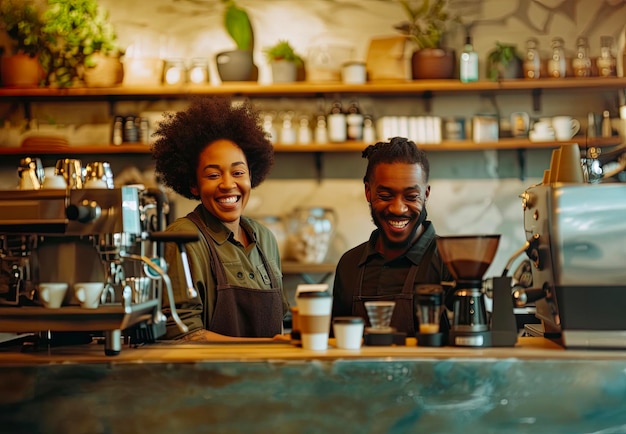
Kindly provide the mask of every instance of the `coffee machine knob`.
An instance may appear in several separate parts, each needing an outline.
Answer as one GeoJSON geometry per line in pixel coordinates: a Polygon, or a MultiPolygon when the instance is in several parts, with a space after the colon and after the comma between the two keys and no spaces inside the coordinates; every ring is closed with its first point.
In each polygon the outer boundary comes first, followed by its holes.
{"type": "Polygon", "coordinates": [[[95,201],[83,200],[81,204],[77,205],[71,204],[66,209],[66,217],[70,220],[78,221],[82,223],[87,223],[96,220],[101,214],[101,208],[95,201]]]}

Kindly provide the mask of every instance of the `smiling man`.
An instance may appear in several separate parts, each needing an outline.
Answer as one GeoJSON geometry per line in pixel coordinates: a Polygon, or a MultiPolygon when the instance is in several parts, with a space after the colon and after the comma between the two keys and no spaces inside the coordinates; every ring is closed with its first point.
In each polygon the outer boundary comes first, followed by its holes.
{"type": "Polygon", "coordinates": [[[381,142],[367,147],[363,152],[363,157],[369,160],[364,178],[365,196],[370,208],[372,219],[377,228],[372,233],[368,241],[350,250],[343,255],[337,266],[333,290],[333,317],[355,315],[368,319],[364,304],[366,301],[383,300],[394,300],[396,304],[390,325],[412,337],[418,328],[414,290],[416,284],[451,282],[452,278],[436,249],[436,234],[433,224],[427,220],[426,204],[430,195],[429,174],[429,163],[425,152],[417,147],[414,142],[402,137],[396,137],[387,142],[381,142]]]}

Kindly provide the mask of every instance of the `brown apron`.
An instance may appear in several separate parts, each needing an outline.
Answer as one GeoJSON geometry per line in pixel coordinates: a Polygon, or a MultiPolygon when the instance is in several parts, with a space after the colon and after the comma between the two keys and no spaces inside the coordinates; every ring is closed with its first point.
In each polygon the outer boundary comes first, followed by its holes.
{"type": "MultiPolygon", "coordinates": [[[[407,336],[414,336],[416,332],[416,313],[414,303],[414,286],[416,281],[420,282],[424,281],[425,277],[435,249],[436,244],[433,238],[428,246],[422,258],[423,267],[414,264],[410,267],[401,292],[397,294],[373,295],[369,296],[362,295],[362,289],[364,276],[365,264],[360,268],[358,293],[353,296],[352,310],[352,314],[367,319],[368,317],[364,302],[368,301],[395,301],[396,303],[391,319],[390,326],[395,327],[398,331],[407,333],[407,336]]],[[[367,256],[367,248],[364,249],[361,261],[365,260],[367,256]]]]}
{"type": "Polygon", "coordinates": [[[271,282],[271,289],[248,288],[229,284],[222,263],[219,258],[216,246],[205,225],[197,211],[193,211],[186,216],[197,225],[207,242],[210,252],[211,270],[216,280],[216,302],[210,324],[208,320],[208,311],[204,315],[205,327],[209,330],[223,335],[239,337],[272,337],[282,332],[283,305],[281,290],[262,250],[255,241],[258,251],[271,282]]]}

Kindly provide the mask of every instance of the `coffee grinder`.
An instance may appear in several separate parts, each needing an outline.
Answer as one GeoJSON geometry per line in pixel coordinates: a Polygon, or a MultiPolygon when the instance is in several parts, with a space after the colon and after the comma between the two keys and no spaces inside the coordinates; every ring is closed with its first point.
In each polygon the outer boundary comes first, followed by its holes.
{"type": "Polygon", "coordinates": [[[437,238],[437,247],[450,272],[454,277],[456,285],[454,294],[453,313],[453,322],[449,334],[449,344],[458,346],[481,347],[488,347],[492,345],[488,319],[485,306],[483,284],[483,275],[489,267],[495,255],[501,235],[477,235],[475,236],[447,236],[437,238]]]}

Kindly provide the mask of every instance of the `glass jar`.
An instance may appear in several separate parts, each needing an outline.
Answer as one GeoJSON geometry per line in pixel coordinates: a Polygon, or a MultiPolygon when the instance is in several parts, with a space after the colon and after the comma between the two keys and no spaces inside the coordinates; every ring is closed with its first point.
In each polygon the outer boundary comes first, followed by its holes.
{"type": "Polygon", "coordinates": [[[551,44],[552,50],[552,55],[548,62],[548,76],[554,78],[562,78],[566,76],[566,71],[567,67],[564,47],[564,43],[563,39],[559,37],[554,37],[551,44]]]}
{"type": "Polygon", "coordinates": [[[598,75],[601,77],[616,77],[616,59],[612,52],[613,44],[613,38],[610,36],[601,36],[601,46],[600,55],[597,59],[597,65],[598,75]]]}
{"type": "Polygon", "coordinates": [[[183,84],[186,79],[186,70],[184,61],[181,59],[171,59],[165,61],[164,65],[163,74],[163,83],[169,85],[176,85],[183,84]]]}
{"type": "Polygon", "coordinates": [[[586,37],[581,36],[577,40],[577,48],[576,57],[572,61],[572,66],[573,72],[575,77],[587,77],[591,76],[591,60],[588,54],[589,50],[588,42],[586,37]]]}
{"type": "Polygon", "coordinates": [[[318,207],[298,207],[291,214],[288,221],[288,240],[289,256],[299,262],[308,263],[321,263],[325,261],[335,232],[336,222],[336,214],[334,210],[330,208],[318,207]]]}
{"type": "Polygon", "coordinates": [[[208,60],[203,58],[194,58],[191,62],[188,72],[188,82],[195,84],[203,84],[209,82],[209,73],[208,60]]]}
{"type": "Polygon", "coordinates": [[[531,38],[526,41],[526,53],[523,65],[524,78],[533,79],[540,78],[541,72],[541,60],[539,51],[538,46],[538,40],[535,38],[531,38]]]}

